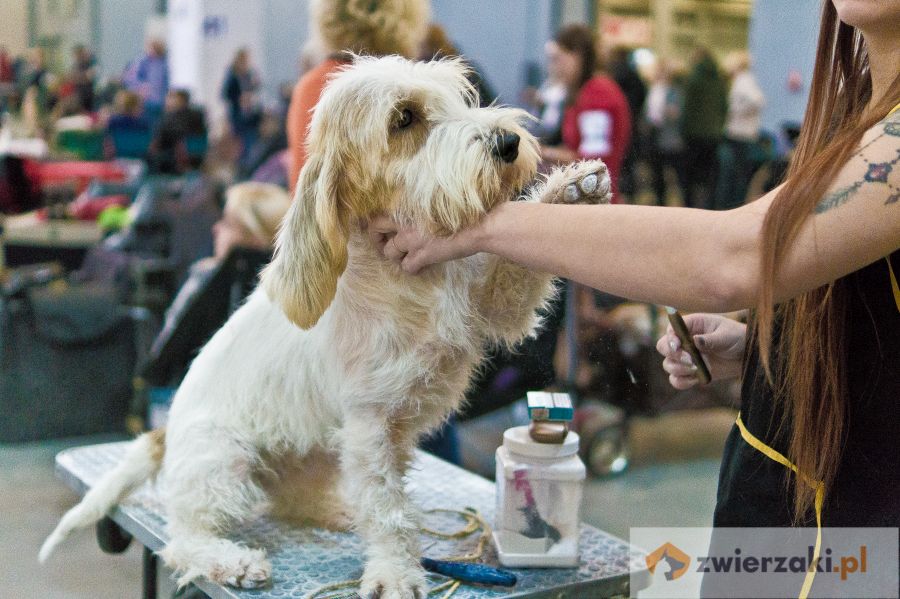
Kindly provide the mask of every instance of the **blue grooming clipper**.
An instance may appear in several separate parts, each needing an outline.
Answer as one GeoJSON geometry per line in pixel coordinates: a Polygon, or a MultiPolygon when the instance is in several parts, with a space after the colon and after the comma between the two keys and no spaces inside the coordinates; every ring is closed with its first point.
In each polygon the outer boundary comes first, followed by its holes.
{"type": "Polygon", "coordinates": [[[458,562],[452,562],[422,557],[421,564],[426,570],[465,582],[509,587],[516,585],[517,579],[515,574],[489,566],[481,564],[458,562]]]}

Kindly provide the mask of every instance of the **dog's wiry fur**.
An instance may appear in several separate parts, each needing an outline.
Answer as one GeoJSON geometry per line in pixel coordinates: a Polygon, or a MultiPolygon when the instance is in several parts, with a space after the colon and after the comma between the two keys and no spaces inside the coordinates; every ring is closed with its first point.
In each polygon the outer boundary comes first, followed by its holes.
{"type": "MultiPolygon", "coordinates": [[[[365,232],[367,218],[381,211],[441,234],[450,234],[476,221],[496,204],[514,198],[536,173],[537,143],[521,126],[525,113],[507,108],[475,108],[474,93],[459,62],[413,63],[393,56],[383,59],[360,58],[328,85],[315,111],[309,138],[309,159],[301,174],[296,198],[282,226],[273,260],[263,273],[262,284],[201,351],[180,387],[172,405],[161,466],[162,435],[154,432],[137,440],[122,465],[101,482],[64,519],[42,549],[42,559],[73,529],[93,523],[135,486],[161,468],[160,490],[167,511],[169,543],[160,554],[185,582],[199,576],[241,587],[264,585],[272,571],[263,550],[244,547],[223,537],[228,528],[268,504],[273,513],[335,526],[350,523],[367,541],[367,560],[361,590],[364,597],[379,590],[382,599],[422,597],[426,582],[419,564],[418,513],[404,491],[404,476],[420,435],[438,425],[459,403],[487,342],[515,345],[540,324],[535,312],[551,294],[551,279],[494,256],[479,255],[431,267],[420,276],[409,276],[380,254],[365,232]],[[520,135],[518,158],[506,164],[496,156],[496,136],[500,131],[520,135]],[[352,498],[352,510],[345,509],[341,497],[352,498]]],[[[563,188],[596,173],[599,183],[581,202],[606,201],[610,182],[602,162],[571,165],[530,190],[529,201],[563,202],[563,188]]]]}

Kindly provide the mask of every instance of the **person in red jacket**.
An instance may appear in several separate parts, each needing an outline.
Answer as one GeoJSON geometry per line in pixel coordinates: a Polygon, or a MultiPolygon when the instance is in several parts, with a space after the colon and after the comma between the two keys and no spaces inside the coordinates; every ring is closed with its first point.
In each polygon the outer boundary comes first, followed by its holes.
{"type": "Polygon", "coordinates": [[[14,72],[12,60],[6,47],[4,46],[0,46],[0,83],[12,83],[14,79],[14,72]]]}
{"type": "Polygon", "coordinates": [[[545,146],[542,150],[544,160],[553,163],[563,163],[581,159],[601,158],[607,165],[613,183],[613,203],[617,202],[617,184],[624,156],[629,146],[631,135],[631,117],[626,97],[616,82],[610,77],[597,71],[596,40],[591,30],[586,25],[574,24],[561,28],[547,46],[547,55],[550,69],[557,73],[569,89],[562,125],[562,146],[545,146]]]}

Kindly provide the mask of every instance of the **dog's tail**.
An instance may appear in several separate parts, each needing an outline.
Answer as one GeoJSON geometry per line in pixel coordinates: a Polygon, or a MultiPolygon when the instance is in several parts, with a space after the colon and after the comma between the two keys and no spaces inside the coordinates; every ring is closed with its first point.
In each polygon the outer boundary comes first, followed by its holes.
{"type": "Polygon", "coordinates": [[[165,437],[164,429],[158,429],[142,435],[132,442],[120,463],[93,486],[80,503],[68,511],[40,549],[38,559],[43,564],[56,547],[74,531],[94,524],[103,518],[111,508],[141,484],[152,477],[159,471],[164,453],[165,437]]]}

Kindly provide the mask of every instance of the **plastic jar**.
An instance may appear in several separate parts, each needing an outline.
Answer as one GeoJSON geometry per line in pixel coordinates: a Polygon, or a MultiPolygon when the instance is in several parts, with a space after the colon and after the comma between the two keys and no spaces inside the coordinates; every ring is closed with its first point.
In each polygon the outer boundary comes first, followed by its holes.
{"type": "Polygon", "coordinates": [[[496,479],[497,505],[493,535],[500,563],[509,567],[576,567],[579,562],[578,542],[581,504],[586,470],[578,455],[579,436],[570,430],[562,444],[537,443],[529,435],[527,425],[505,430],[503,445],[496,450],[496,479]]]}

